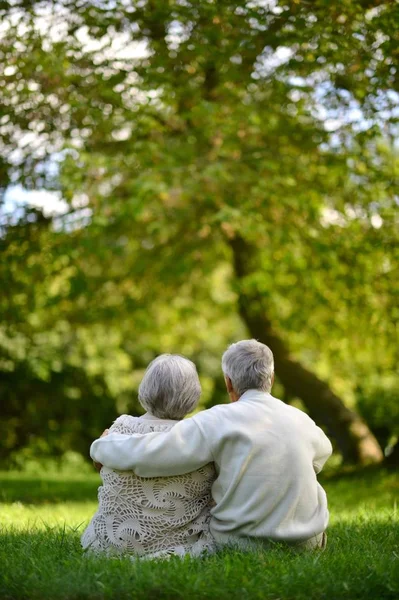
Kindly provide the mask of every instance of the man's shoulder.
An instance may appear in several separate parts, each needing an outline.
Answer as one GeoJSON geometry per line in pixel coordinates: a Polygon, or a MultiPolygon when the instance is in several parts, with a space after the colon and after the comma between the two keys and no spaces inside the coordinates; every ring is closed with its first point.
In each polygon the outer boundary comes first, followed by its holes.
{"type": "Polygon", "coordinates": [[[254,406],[249,403],[244,403],[239,400],[236,402],[216,405],[210,408],[195,414],[192,418],[199,427],[209,427],[214,426],[217,428],[227,426],[228,423],[233,424],[239,421],[239,422],[246,421],[253,416],[254,410],[254,406]]]}
{"type": "Polygon", "coordinates": [[[283,402],[279,400],[280,404],[279,409],[283,414],[291,416],[292,422],[310,432],[316,429],[316,424],[312,418],[305,412],[299,408],[283,402]]]}
{"type": "Polygon", "coordinates": [[[230,412],[232,408],[232,404],[220,404],[214,406],[210,408],[199,412],[194,415],[190,420],[192,420],[198,425],[205,423],[213,423],[217,422],[225,417],[230,412]]]}

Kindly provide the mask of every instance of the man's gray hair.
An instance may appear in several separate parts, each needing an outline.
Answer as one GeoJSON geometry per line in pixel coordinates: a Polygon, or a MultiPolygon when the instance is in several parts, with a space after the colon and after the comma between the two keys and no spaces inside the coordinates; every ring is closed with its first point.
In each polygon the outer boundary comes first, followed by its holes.
{"type": "Polygon", "coordinates": [[[249,389],[256,389],[266,392],[270,392],[273,383],[274,363],[273,354],[269,347],[261,343],[254,339],[249,340],[243,340],[229,346],[222,358],[222,369],[225,375],[230,378],[234,391],[240,396],[249,389]]]}
{"type": "Polygon", "coordinates": [[[171,354],[162,354],[152,361],[147,368],[139,387],[138,396],[141,405],[150,413],[160,418],[180,420],[197,406],[201,393],[201,387],[195,364],[183,356],[171,354]]]}

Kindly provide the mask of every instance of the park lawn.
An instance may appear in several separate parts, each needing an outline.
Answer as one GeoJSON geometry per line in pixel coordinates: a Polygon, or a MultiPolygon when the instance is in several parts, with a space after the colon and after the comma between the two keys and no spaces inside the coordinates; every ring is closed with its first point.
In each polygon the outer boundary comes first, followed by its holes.
{"type": "Polygon", "coordinates": [[[348,599],[379,600],[399,598],[399,515],[396,504],[399,497],[399,477],[397,472],[371,470],[332,477],[322,480],[329,498],[331,517],[327,550],[323,553],[317,552],[298,554],[281,548],[245,553],[229,550],[198,560],[141,561],[87,556],[81,552],[79,538],[84,527],[96,508],[96,491],[99,480],[97,474],[83,474],[79,476],[49,475],[34,476],[20,473],[0,473],[0,599],[58,599],[163,599],[214,598],[274,600],[348,599]]]}

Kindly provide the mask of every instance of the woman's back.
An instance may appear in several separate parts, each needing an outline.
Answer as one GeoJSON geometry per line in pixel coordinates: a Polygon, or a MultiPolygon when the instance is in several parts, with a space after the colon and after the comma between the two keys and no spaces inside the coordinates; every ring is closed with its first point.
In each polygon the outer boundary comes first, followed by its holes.
{"type": "MultiPolygon", "coordinates": [[[[209,464],[197,471],[183,475],[165,478],[141,478],[130,472],[119,472],[103,467],[101,471],[103,486],[99,488],[99,508],[82,536],[82,545],[86,549],[151,556],[161,556],[173,554],[183,555],[187,553],[198,556],[203,550],[213,550],[213,541],[209,533],[209,522],[211,501],[211,487],[215,478],[214,464],[209,464]]],[[[157,431],[169,431],[178,421],[160,419],[151,415],[146,415],[138,418],[123,414],[115,422],[109,431],[127,434],[157,431]]]]}

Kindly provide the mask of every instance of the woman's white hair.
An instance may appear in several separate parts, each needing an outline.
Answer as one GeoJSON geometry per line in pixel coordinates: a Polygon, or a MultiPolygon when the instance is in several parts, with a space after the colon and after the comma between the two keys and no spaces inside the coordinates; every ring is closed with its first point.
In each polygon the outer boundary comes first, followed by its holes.
{"type": "Polygon", "coordinates": [[[274,363],[273,353],[266,345],[261,343],[254,339],[249,340],[243,340],[229,346],[222,358],[222,368],[224,375],[230,378],[234,391],[240,396],[249,389],[254,389],[266,392],[270,392],[273,383],[274,363]]]}
{"type": "Polygon", "coordinates": [[[172,354],[162,354],[152,361],[147,368],[139,387],[138,396],[141,406],[150,413],[160,418],[180,420],[197,406],[201,393],[201,387],[195,364],[183,356],[172,354]]]}

